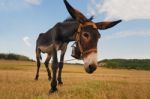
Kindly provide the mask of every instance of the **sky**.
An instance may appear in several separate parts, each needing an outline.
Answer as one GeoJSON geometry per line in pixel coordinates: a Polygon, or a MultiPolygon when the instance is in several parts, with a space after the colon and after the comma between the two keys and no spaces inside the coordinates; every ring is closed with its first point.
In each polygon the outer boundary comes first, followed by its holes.
{"type": "MultiPolygon", "coordinates": [[[[86,16],[89,18],[92,14],[95,16],[93,21],[95,22],[108,21],[112,21],[122,19],[122,22],[112,28],[105,30],[100,30],[101,37],[98,43],[98,60],[107,59],[117,58],[134,59],[132,58],[141,59],[145,59],[150,58],[150,12],[150,0],[67,0],[71,5],[79,10],[86,16]]],[[[66,19],[69,15],[62,0],[0,0],[0,53],[12,53],[21,54],[30,57],[31,59],[35,59],[35,43],[39,33],[43,33],[53,27],[57,22],[61,22],[66,19]]],[[[72,50],[71,46],[72,42],[68,46],[68,48],[65,56],[65,60],[73,59],[70,51],[72,50]]],[[[44,56],[46,55],[41,55],[44,56]]]]}

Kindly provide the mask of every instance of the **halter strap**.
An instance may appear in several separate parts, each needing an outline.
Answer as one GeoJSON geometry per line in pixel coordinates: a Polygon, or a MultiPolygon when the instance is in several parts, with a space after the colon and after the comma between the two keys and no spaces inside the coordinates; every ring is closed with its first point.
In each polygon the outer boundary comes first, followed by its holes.
{"type": "Polygon", "coordinates": [[[96,29],[97,29],[97,28],[96,24],[95,24],[91,22],[86,22],[83,24],[80,23],[77,31],[78,32],[79,32],[82,30],[80,29],[86,26],[91,26],[96,29]]]}

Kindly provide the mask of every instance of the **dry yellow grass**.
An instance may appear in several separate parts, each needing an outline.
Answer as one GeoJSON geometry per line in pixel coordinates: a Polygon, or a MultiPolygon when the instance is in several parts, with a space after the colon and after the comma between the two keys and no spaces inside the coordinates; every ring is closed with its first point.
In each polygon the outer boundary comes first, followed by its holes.
{"type": "Polygon", "coordinates": [[[36,70],[35,63],[31,62],[17,61],[10,61],[0,60],[0,99],[150,99],[150,72],[148,71],[130,70],[116,69],[112,69],[98,68],[96,72],[95,73],[90,75],[85,73],[84,68],[81,66],[66,65],[64,66],[63,75],[63,80],[64,84],[62,86],[58,86],[58,92],[48,96],[48,92],[50,87],[50,83],[47,78],[47,74],[44,66],[43,65],[40,71],[40,77],[38,81],[34,81],[35,72],[36,70]]]}

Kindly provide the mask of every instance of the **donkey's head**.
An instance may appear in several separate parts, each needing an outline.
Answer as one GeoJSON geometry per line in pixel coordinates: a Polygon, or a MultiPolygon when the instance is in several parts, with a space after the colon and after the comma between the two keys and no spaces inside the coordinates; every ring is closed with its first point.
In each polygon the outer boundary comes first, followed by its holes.
{"type": "Polygon", "coordinates": [[[121,22],[121,20],[110,22],[100,22],[96,23],[92,22],[92,17],[89,19],[88,19],[79,11],[73,8],[67,1],[68,0],[64,0],[64,2],[68,11],[73,18],[79,22],[79,24],[76,35],[75,39],[77,42],[77,46],[79,49],[81,53],[81,56],[84,62],[84,66],[87,73],[92,73],[96,70],[97,66],[97,47],[98,39],[100,38],[100,34],[98,30],[98,29],[102,30],[110,28],[114,26],[120,22],[121,22]]]}

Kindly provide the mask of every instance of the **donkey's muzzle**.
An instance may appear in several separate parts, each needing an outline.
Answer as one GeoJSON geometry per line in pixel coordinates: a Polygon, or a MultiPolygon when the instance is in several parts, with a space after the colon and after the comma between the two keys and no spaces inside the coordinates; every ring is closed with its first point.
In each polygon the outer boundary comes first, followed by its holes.
{"type": "Polygon", "coordinates": [[[84,67],[86,72],[91,74],[92,73],[97,69],[97,53],[95,52],[91,52],[93,53],[87,54],[89,55],[83,58],[84,63],[84,67]]]}

